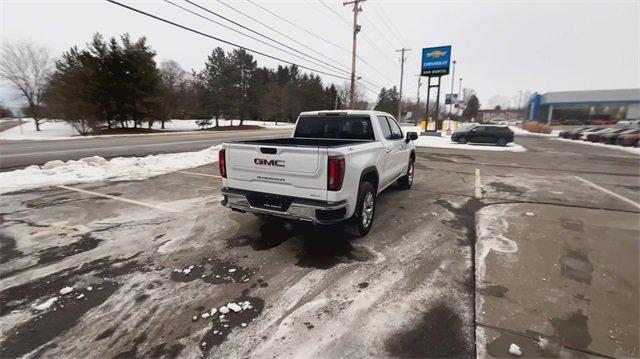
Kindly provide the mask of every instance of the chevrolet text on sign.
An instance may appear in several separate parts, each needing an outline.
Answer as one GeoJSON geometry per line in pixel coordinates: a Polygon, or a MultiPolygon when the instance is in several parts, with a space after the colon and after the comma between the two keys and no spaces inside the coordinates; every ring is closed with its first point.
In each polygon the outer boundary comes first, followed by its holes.
{"type": "Polygon", "coordinates": [[[438,47],[423,48],[422,53],[421,76],[437,76],[446,75],[449,73],[451,53],[451,46],[442,46],[438,47]]]}

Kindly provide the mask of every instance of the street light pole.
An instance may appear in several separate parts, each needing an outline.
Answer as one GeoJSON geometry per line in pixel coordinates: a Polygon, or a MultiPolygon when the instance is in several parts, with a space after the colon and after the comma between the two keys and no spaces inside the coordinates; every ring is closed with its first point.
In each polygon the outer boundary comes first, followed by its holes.
{"type": "Polygon", "coordinates": [[[453,99],[453,95],[455,76],[455,72],[456,60],[453,60],[452,75],[452,79],[450,97],[450,103],[449,116],[450,118],[452,113],[453,99]]]}
{"type": "MultiPolygon", "coordinates": [[[[463,100],[462,95],[462,78],[459,78],[459,85],[458,98],[458,102],[462,102],[463,100]]],[[[458,107],[458,111],[460,108],[461,107],[458,107]]]]}
{"type": "Polygon", "coordinates": [[[421,78],[421,75],[419,74],[414,76],[418,76],[417,96],[416,106],[415,113],[415,119],[416,117],[415,124],[417,125],[419,117],[420,99],[421,78]]]}

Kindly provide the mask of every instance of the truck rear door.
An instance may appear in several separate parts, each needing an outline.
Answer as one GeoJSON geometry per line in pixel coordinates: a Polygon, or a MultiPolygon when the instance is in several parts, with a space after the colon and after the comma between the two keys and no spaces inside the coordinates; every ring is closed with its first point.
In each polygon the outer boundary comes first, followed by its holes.
{"type": "Polygon", "coordinates": [[[327,149],[322,147],[302,146],[286,146],[234,143],[226,145],[228,187],[303,198],[326,200],[327,178],[327,149]]]}

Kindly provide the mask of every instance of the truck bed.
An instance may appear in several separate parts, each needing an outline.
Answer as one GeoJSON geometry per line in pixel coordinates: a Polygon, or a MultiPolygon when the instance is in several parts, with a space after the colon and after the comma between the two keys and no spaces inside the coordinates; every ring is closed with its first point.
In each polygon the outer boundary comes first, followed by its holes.
{"type": "Polygon", "coordinates": [[[300,138],[294,137],[292,138],[260,139],[256,140],[239,141],[232,142],[238,144],[244,144],[272,146],[307,147],[338,147],[356,144],[373,142],[369,140],[345,139],[331,139],[309,138],[300,138]]]}

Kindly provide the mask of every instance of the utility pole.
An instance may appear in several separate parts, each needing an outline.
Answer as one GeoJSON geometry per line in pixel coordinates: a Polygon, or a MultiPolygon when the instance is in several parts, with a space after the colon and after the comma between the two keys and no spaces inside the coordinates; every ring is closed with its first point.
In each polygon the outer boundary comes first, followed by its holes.
{"type": "Polygon", "coordinates": [[[397,120],[399,121],[401,120],[402,104],[402,100],[403,78],[403,74],[404,64],[406,59],[405,54],[405,52],[411,50],[403,47],[402,49],[398,50],[395,51],[397,52],[401,52],[401,66],[400,83],[399,94],[398,113],[397,120]]]}
{"type": "Polygon", "coordinates": [[[418,77],[417,95],[416,108],[414,116],[416,116],[415,124],[417,125],[419,117],[419,113],[420,97],[421,80],[421,76],[419,73],[418,75],[414,75],[418,77]]]}
{"type": "Polygon", "coordinates": [[[352,55],[352,67],[350,83],[350,108],[355,110],[355,96],[356,88],[355,90],[356,80],[355,76],[356,70],[356,62],[357,34],[360,30],[361,26],[357,24],[358,13],[362,11],[362,8],[358,5],[363,2],[367,0],[352,0],[343,2],[344,6],[348,5],[353,4],[353,32],[352,55]]]}
{"type": "Polygon", "coordinates": [[[450,103],[449,116],[450,118],[452,114],[453,100],[454,83],[455,79],[455,70],[456,60],[453,60],[452,77],[451,89],[450,96],[450,103]]]}

